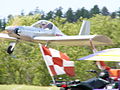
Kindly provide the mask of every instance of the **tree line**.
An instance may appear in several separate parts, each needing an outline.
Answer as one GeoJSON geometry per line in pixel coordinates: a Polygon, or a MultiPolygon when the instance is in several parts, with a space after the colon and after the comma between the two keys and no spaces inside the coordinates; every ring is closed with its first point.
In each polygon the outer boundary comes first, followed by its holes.
{"type": "MultiPolygon", "coordinates": [[[[94,7],[89,10],[85,9],[85,7],[83,7],[79,9],[78,9],[75,11],[74,12],[72,8],[68,8],[68,9],[64,14],[62,10],[64,8],[61,7],[57,8],[53,11],[49,11],[49,12],[45,14],[44,11],[40,11],[39,8],[40,7],[35,7],[37,8],[33,11],[29,12],[28,16],[29,15],[40,14],[42,15],[42,19],[46,19],[47,20],[52,19],[56,17],[60,17],[67,18],[67,21],[70,22],[75,22],[80,18],[90,18],[96,15],[96,14],[100,14],[106,16],[111,16],[112,18],[116,18],[118,16],[119,18],[120,14],[120,10],[118,11],[113,12],[109,12],[109,9],[108,11],[107,7],[104,6],[101,10],[98,5],[94,5],[94,7]]],[[[22,15],[24,15],[23,11],[21,14],[22,15]]]]}
{"type": "MultiPolygon", "coordinates": [[[[109,12],[109,9],[108,11],[107,7],[104,6],[101,10],[98,5],[94,5],[93,8],[92,8],[89,10],[85,9],[85,7],[80,8],[75,11],[74,12],[72,8],[67,8],[69,9],[65,12],[61,11],[64,9],[61,7],[54,9],[56,10],[50,11],[47,13],[46,13],[43,11],[38,8],[40,7],[36,7],[33,11],[31,11],[26,15],[31,16],[32,16],[36,14],[40,14],[41,16],[40,20],[41,19],[50,20],[50,19],[54,19],[55,17],[59,17],[66,18],[66,21],[70,22],[73,23],[71,22],[75,22],[80,18],[88,18],[88,19],[93,17],[97,14],[100,14],[106,16],[111,16],[111,18],[116,18],[120,17],[120,10],[113,12],[109,12]]],[[[0,19],[0,29],[4,30],[6,25],[6,22],[10,19],[14,17],[14,16],[10,14],[7,18],[0,19]]],[[[25,14],[24,10],[22,10],[19,16],[24,16],[25,14]]]]}

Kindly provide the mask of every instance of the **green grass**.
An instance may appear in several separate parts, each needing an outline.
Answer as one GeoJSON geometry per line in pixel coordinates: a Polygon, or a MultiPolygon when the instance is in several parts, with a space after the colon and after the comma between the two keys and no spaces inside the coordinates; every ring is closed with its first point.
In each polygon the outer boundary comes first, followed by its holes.
{"type": "Polygon", "coordinates": [[[51,86],[46,87],[48,86],[44,87],[46,86],[37,86],[23,85],[0,85],[0,90],[59,90],[59,88],[55,86],[49,87],[51,86]]]}

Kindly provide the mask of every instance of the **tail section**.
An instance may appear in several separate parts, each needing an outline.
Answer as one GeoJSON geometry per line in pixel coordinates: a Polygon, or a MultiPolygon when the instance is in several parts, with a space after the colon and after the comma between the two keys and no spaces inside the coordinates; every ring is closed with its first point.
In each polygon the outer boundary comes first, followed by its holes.
{"type": "Polygon", "coordinates": [[[89,35],[90,33],[90,23],[91,22],[87,21],[84,20],[81,27],[79,34],[80,35],[89,35]]]}

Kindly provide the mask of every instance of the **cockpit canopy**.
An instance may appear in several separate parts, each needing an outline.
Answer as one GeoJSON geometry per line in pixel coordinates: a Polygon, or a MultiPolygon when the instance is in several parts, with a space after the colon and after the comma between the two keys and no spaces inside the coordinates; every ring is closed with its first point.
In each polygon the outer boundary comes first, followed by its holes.
{"type": "Polygon", "coordinates": [[[55,32],[53,33],[57,36],[61,36],[66,35],[60,31],[62,30],[59,30],[52,22],[45,20],[41,20],[37,22],[31,25],[31,26],[36,28],[40,28],[46,31],[47,30],[51,30],[49,31],[55,32]]]}
{"type": "Polygon", "coordinates": [[[45,20],[41,20],[31,25],[33,27],[46,29],[53,29],[53,27],[55,27],[53,23],[49,21],[45,20]]]}

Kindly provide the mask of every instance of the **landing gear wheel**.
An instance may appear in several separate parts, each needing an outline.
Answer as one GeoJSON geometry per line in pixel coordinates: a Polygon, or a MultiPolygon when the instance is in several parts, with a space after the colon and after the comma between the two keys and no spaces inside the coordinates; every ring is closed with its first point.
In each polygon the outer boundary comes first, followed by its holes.
{"type": "Polygon", "coordinates": [[[7,49],[7,53],[9,54],[13,54],[12,53],[14,50],[16,43],[15,42],[11,42],[7,49]]]}
{"type": "Polygon", "coordinates": [[[9,46],[7,50],[8,55],[9,54],[13,54],[11,53],[15,50],[11,48],[13,47],[11,46],[9,46]]]}

